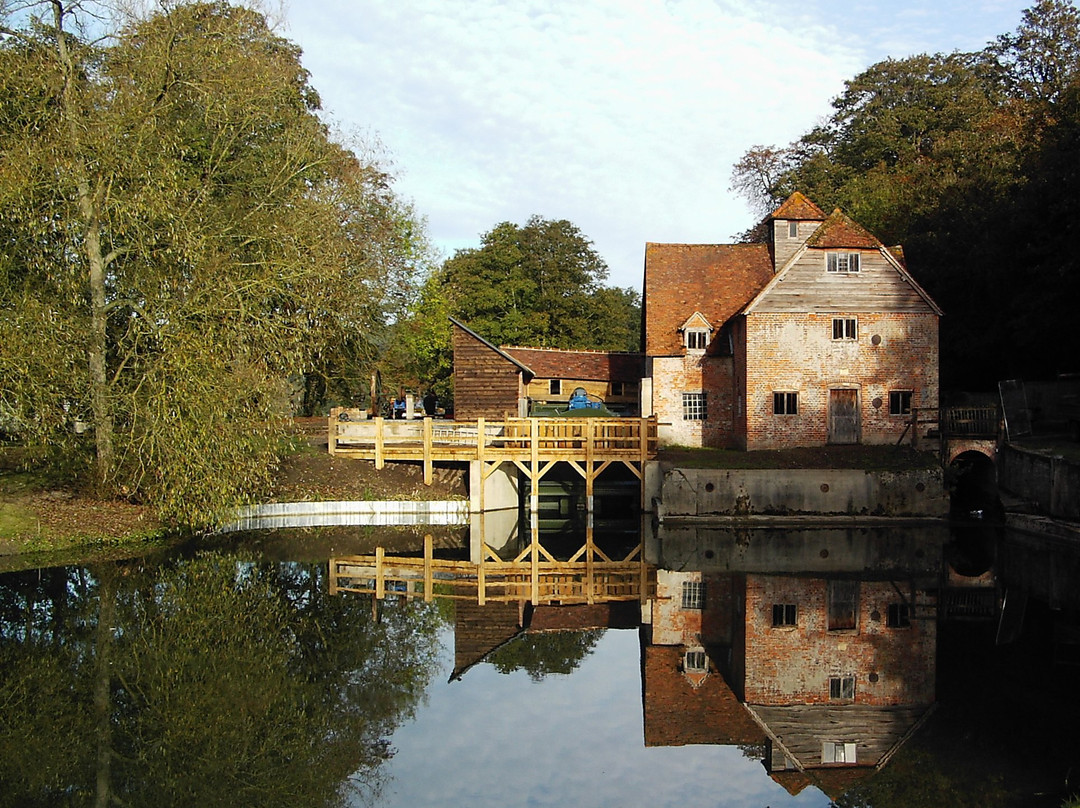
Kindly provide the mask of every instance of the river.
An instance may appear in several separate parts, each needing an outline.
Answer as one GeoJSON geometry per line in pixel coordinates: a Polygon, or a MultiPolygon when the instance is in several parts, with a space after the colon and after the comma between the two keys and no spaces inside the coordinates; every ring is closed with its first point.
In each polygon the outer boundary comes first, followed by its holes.
{"type": "MultiPolygon", "coordinates": [[[[321,529],[229,536],[214,547],[181,547],[127,559],[25,569],[0,576],[0,806],[169,805],[773,806],[1060,806],[1080,788],[1080,627],[1080,547],[975,523],[955,529],[937,526],[758,529],[646,527],[644,549],[656,582],[648,602],[556,606],[413,598],[330,592],[329,559],[344,552],[419,553],[423,531],[358,528],[321,529]]],[[[437,556],[469,560],[468,537],[441,527],[434,540],[437,556]]],[[[562,533],[543,536],[556,556],[569,553],[578,537],[562,533]]],[[[626,531],[596,531],[597,547],[625,549],[626,531]]]]}

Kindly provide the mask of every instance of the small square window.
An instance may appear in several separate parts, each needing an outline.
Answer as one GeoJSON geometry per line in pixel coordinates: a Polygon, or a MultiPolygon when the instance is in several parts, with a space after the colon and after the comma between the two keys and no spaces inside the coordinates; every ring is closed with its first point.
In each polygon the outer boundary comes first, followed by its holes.
{"type": "Polygon", "coordinates": [[[557,379],[550,379],[549,382],[549,395],[562,395],[561,380],[557,379]]]}
{"type": "Polygon", "coordinates": [[[707,409],[705,393],[695,392],[694,393],[682,393],[683,413],[683,420],[691,421],[696,420],[707,420],[707,409]]]}
{"type": "Polygon", "coordinates": [[[797,624],[797,609],[795,604],[773,604],[773,627],[794,626],[797,624]]]}
{"type": "Polygon", "coordinates": [[[843,274],[856,273],[860,272],[860,253],[853,253],[828,252],[826,255],[827,263],[827,271],[831,273],[839,273],[843,274]]]}
{"type": "Polygon", "coordinates": [[[681,608],[688,610],[700,610],[703,608],[705,596],[705,586],[703,582],[699,581],[684,581],[682,584],[682,589],[681,608]]]}
{"type": "Polygon", "coordinates": [[[773,392],[773,410],[775,415],[794,415],[798,414],[798,392],[773,392]]]}
{"type": "Polygon", "coordinates": [[[685,342],[687,349],[694,350],[705,350],[708,343],[708,331],[700,329],[688,329],[685,333],[685,342]]]}
{"type": "Polygon", "coordinates": [[[830,677],[829,682],[830,692],[829,696],[830,700],[836,700],[849,701],[854,699],[855,693],[855,678],[852,676],[844,676],[840,677],[830,677]]]}
{"type": "Polygon", "coordinates": [[[691,650],[687,650],[684,656],[684,669],[688,672],[705,672],[707,669],[707,659],[704,650],[700,649],[695,649],[691,650]]]}
{"type": "Polygon", "coordinates": [[[856,743],[829,742],[824,742],[822,750],[822,764],[852,764],[856,763],[856,743]]]}
{"type": "Polygon", "coordinates": [[[908,415],[911,413],[912,397],[912,391],[890,391],[889,396],[889,415],[896,416],[908,415]]]}
{"type": "Polygon", "coordinates": [[[857,339],[857,320],[854,318],[833,318],[832,323],[832,340],[853,340],[857,339]]]}
{"type": "Polygon", "coordinates": [[[619,381],[613,381],[610,386],[611,388],[611,395],[616,396],[620,396],[624,395],[624,386],[623,382],[619,381]]]}
{"type": "Polygon", "coordinates": [[[904,603],[893,603],[888,606],[887,626],[891,628],[905,628],[910,627],[910,609],[908,604],[904,603]]]}

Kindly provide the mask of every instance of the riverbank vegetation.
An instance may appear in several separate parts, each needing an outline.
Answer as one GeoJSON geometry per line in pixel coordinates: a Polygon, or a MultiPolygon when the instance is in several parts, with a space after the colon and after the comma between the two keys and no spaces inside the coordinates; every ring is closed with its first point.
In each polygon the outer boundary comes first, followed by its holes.
{"type": "MultiPolygon", "coordinates": [[[[637,290],[607,288],[607,266],[585,234],[567,220],[533,217],[523,224],[497,223],[474,248],[437,260],[413,204],[396,193],[388,159],[378,142],[345,141],[325,121],[298,48],[255,11],[220,1],[163,3],[144,13],[119,12],[119,5],[44,1],[0,6],[0,437],[15,438],[27,476],[11,478],[58,512],[71,489],[84,501],[144,515],[165,528],[197,529],[212,524],[238,503],[269,498],[294,447],[288,433],[290,416],[320,414],[329,403],[386,402],[402,389],[452,402],[449,315],[462,319],[495,342],[622,351],[640,345],[640,299],[637,290]]],[[[786,147],[754,147],[735,167],[733,185],[764,212],[797,188],[827,208],[838,204],[889,243],[903,242],[913,273],[947,311],[941,331],[943,388],[988,388],[997,378],[1076,370],[1070,308],[1080,296],[1074,200],[1080,196],[1080,15],[1069,0],[1037,0],[1018,26],[975,53],[923,55],[883,61],[850,80],[827,121],[786,147]]],[[[789,461],[716,452],[695,462],[743,467],[789,461]]],[[[40,517],[4,500],[2,522],[23,532],[40,517]]],[[[861,460],[876,469],[898,461],[893,457],[861,460]]],[[[819,450],[812,462],[848,463],[819,450]]]]}

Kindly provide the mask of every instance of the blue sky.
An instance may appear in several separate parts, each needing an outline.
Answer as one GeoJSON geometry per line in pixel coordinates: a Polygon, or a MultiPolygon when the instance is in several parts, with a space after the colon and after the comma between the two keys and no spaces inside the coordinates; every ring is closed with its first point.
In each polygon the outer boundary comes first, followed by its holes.
{"type": "Polygon", "coordinates": [[[558,2],[478,0],[294,0],[283,12],[282,33],[300,44],[328,117],[346,137],[378,144],[397,177],[397,188],[427,220],[430,237],[445,254],[478,244],[480,236],[502,220],[522,223],[531,215],[570,219],[591,240],[610,267],[609,284],[640,288],[645,242],[723,243],[753,223],[750,211],[729,189],[731,166],[754,144],[785,145],[826,116],[844,81],[879,60],[922,53],[978,49],[999,34],[1014,30],[1033,0],[854,2],[755,0],[564,0],[558,2]]]}
{"type": "Polygon", "coordinates": [[[443,664],[427,692],[427,703],[418,709],[417,719],[405,723],[391,738],[396,753],[384,766],[389,781],[378,803],[383,808],[444,805],[478,808],[513,806],[543,808],[623,806],[749,808],[826,808],[830,800],[812,786],[793,798],[769,778],[759,758],[746,757],[737,747],[701,745],[650,747],[644,746],[639,639],[636,630],[607,631],[572,675],[553,675],[534,683],[523,670],[505,676],[485,662],[469,670],[458,682],[446,682],[452,665],[453,634],[443,631],[443,664]]]}

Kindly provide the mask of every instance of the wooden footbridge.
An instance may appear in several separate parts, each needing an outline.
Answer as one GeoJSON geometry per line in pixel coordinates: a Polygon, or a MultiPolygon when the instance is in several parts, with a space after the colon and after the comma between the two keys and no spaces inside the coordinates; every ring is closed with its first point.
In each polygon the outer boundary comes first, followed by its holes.
{"type": "Polygon", "coordinates": [[[393,597],[430,601],[436,598],[475,600],[481,605],[490,602],[508,602],[540,604],[590,604],[615,601],[646,601],[656,595],[656,568],[644,562],[640,543],[622,557],[611,558],[594,544],[592,529],[587,531],[585,544],[568,560],[557,560],[541,544],[534,524],[530,544],[513,558],[503,559],[485,543],[479,563],[434,558],[432,535],[425,536],[422,556],[387,556],[380,546],[373,555],[333,557],[330,561],[330,594],[350,592],[374,595],[377,600],[393,597]]]}
{"type": "Polygon", "coordinates": [[[568,463],[585,480],[587,501],[592,504],[595,479],[613,464],[622,464],[641,480],[646,462],[657,457],[657,422],[655,418],[509,418],[492,422],[482,418],[472,423],[428,418],[413,420],[360,419],[355,410],[333,409],[330,414],[328,424],[328,449],[331,454],[373,460],[380,470],[387,462],[403,461],[422,462],[425,484],[431,484],[433,464],[437,462],[476,462],[480,478],[473,481],[481,492],[486,488],[482,483],[504,463],[511,463],[530,480],[532,495],[531,509],[536,512],[538,483],[558,462],[568,463]]]}

